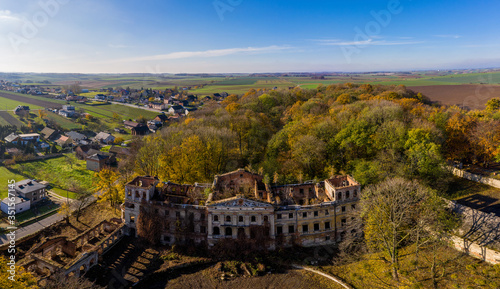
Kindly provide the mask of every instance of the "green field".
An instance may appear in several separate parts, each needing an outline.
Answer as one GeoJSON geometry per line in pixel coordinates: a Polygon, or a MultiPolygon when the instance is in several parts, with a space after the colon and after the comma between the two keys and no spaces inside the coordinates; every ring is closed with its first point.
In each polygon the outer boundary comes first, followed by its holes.
{"type": "MultiPolygon", "coordinates": [[[[158,113],[138,108],[118,104],[96,105],[90,105],[72,102],[71,104],[74,105],[77,110],[81,109],[95,117],[99,118],[110,129],[121,126],[121,121],[131,119],[135,120],[141,116],[151,119],[155,117],[158,113]],[[112,119],[115,112],[121,118],[118,122],[112,119]]],[[[78,129],[82,128],[82,125],[74,122],[74,119],[69,119],[51,112],[47,112],[47,117],[55,122],[65,129],[70,130],[78,129]]],[[[42,100],[59,104],[66,104],[67,102],[62,100],[58,100],[37,96],[21,94],[22,96],[38,100],[42,100]]],[[[4,123],[7,124],[6,119],[0,119],[0,124],[4,123]]],[[[125,139],[131,138],[128,135],[119,135],[125,139]]],[[[31,107],[39,107],[28,104],[31,107]]],[[[19,95],[15,93],[10,94],[19,95]]],[[[8,101],[12,100],[6,99],[8,101]]]]}
{"type": "Polygon", "coordinates": [[[8,181],[10,180],[14,180],[17,182],[25,179],[27,178],[23,176],[14,172],[3,166],[0,166],[0,198],[3,199],[8,196],[8,181]]]}
{"type": "MultiPolygon", "coordinates": [[[[0,92],[7,94],[11,94],[11,95],[27,97],[33,99],[40,100],[53,103],[62,105],[67,103],[68,102],[64,100],[54,99],[52,98],[35,95],[25,94],[18,93],[7,91],[3,91],[3,90],[0,92]]],[[[31,109],[32,104],[27,104],[31,109]]]]}
{"type": "Polygon", "coordinates": [[[47,112],[47,118],[55,122],[63,128],[69,130],[79,129],[83,126],[80,124],[78,124],[73,121],[70,119],[64,117],[52,112],[47,112]]]}
{"type": "Polygon", "coordinates": [[[14,110],[17,106],[22,105],[29,106],[30,108],[30,110],[43,109],[45,108],[38,106],[30,104],[17,101],[2,97],[0,97],[0,110],[14,110]]]}
{"type": "MultiPolygon", "coordinates": [[[[21,174],[33,179],[45,180],[52,184],[55,188],[54,191],[62,196],[66,197],[66,190],[70,190],[70,183],[73,182],[85,189],[91,189],[94,172],[87,170],[85,161],[81,160],[77,160],[73,154],[67,154],[62,157],[40,161],[28,162],[14,165],[13,169],[17,171],[21,174]],[[73,162],[72,166],[68,161],[69,157],[73,162]]],[[[68,197],[75,197],[75,195],[70,193],[68,197]]],[[[25,179],[26,177],[20,178],[25,179]]]]}

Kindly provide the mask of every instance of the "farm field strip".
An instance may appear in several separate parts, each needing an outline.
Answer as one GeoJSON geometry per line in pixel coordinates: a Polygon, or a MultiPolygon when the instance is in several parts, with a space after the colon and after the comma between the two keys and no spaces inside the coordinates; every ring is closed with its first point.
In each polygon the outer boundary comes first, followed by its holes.
{"type": "Polygon", "coordinates": [[[24,125],[23,124],[23,123],[18,120],[14,115],[9,112],[5,111],[0,111],[0,117],[5,120],[5,121],[11,125],[14,125],[18,127],[19,128],[24,125]]]}
{"type": "Polygon", "coordinates": [[[12,110],[12,111],[19,105],[23,105],[30,106],[31,111],[32,110],[39,109],[43,109],[43,107],[36,105],[34,105],[30,103],[18,101],[17,100],[3,97],[0,96],[0,110],[12,110]]]}
{"type": "Polygon", "coordinates": [[[62,101],[55,101],[52,99],[39,97],[30,95],[26,95],[1,91],[0,92],[0,97],[6,98],[15,101],[21,102],[31,105],[48,108],[47,107],[59,108],[66,102],[62,101]]]}
{"type": "Polygon", "coordinates": [[[6,125],[10,125],[10,123],[2,117],[1,116],[0,114],[0,125],[4,126],[6,125]]]}
{"type": "Polygon", "coordinates": [[[81,128],[81,125],[80,125],[76,123],[71,120],[59,115],[52,112],[48,112],[47,114],[47,118],[55,122],[65,129],[71,130],[81,128]]]}

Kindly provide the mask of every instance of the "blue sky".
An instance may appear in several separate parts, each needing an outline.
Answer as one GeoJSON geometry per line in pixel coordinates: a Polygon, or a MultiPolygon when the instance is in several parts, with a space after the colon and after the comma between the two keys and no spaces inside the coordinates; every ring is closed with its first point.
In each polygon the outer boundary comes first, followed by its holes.
{"type": "Polygon", "coordinates": [[[319,71],[368,71],[500,67],[500,22],[498,1],[462,1],[390,0],[306,1],[216,0],[142,1],[52,0],[22,1],[0,0],[0,71],[16,72],[145,73],[209,73],[319,71]]]}

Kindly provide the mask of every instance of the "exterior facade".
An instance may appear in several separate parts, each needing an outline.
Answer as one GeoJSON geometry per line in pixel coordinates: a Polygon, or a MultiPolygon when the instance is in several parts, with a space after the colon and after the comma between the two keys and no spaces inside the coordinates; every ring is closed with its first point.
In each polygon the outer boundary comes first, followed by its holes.
{"type": "Polygon", "coordinates": [[[35,181],[30,179],[27,179],[16,183],[14,189],[16,191],[17,195],[25,199],[30,201],[31,204],[35,204],[42,200],[46,197],[46,186],[35,181]]]}
{"type": "Polygon", "coordinates": [[[97,172],[101,171],[104,168],[110,166],[114,163],[115,159],[112,155],[104,153],[105,152],[100,152],[86,157],[86,166],[87,170],[89,170],[97,172]]]}
{"type": "Polygon", "coordinates": [[[94,137],[94,141],[99,143],[110,144],[114,142],[115,138],[115,137],[108,133],[104,132],[100,132],[94,137]]]}
{"type": "Polygon", "coordinates": [[[5,137],[5,141],[9,143],[16,144],[25,145],[29,143],[31,143],[35,144],[40,141],[40,134],[35,133],[27,134],[20,134],[18,135],[14,133],[13,133],[5,137]]]}
{"type": "Polygon", "coordinates": [[[336,176],[322,182],[275,186],[263,183],[263,176],[241,169],[226,174],[215,176],[213,184],[178,185],[168,182],[162,184],[156,177],[137,177],[125,186],[125,201],[122,207],[122,218],[130,236],[142,235],[136,223],[145,215],[152,216],[161,224],[160,241],[167,245],[193,243],[213,247],[220,239],[237,239],[258,240],[264,242],[266,247],[272,249],[277,247],[297,245],[304,246],[314,246],[334,243],[341,239],[356,207],[360,194],[360,186],[351,176],[336,176]]]}
{"type": "Polygon", "coordinates": [[[1,207],[1,211],[5,213],[5,214],[9,214],[9,206],[10,204],[14,204],[15,212],[17,214],[24,212],[29,210],[31,206],[30,201],[24,198],[17,196],[16,195],[14,203],[13,201],[12,203],[8,198],[3,199],[0,206],[1,207]]]}

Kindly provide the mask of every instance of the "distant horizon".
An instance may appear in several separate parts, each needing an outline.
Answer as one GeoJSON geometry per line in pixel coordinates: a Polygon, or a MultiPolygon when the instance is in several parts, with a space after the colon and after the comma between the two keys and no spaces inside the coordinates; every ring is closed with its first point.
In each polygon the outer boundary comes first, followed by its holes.
{"type": "Polygon", "coordinates": [[[307,74],[332,74],[336,73],[353,74],[386,73],[400,73],[415,72],[438,71],[454,71],[477,70],[500,70],[500,66],[496,67],[482,67],[460,68],[425,69],[392,70],[378,70],[356,71],[297,71],[255,72],[155,72],[99,72],[93,73],[71,72],[42,72],[26,71],[22,72],[12,71],[0,71],[0,74],[71,74],[94,75],[103,75],[110,74],[108,75],[125,74],[142,74],[159,75],[163,74],[170,75],[177,75],[181,74],[196,75],[202,74],[211,75],[232,75],[239,74],[243,75],[252,74],[292,74],[296,73],[307,74]]]}
{"type": "Polygon", "coordinates": [[[128,73],[247,73],[336,71],[348,73],[378,71],[448,70],[459,67],[464,69],[500,67],[498,28],[500,24],[497,12],[500,8],[500,2],[488,1],[471,2],[463,0],[423,1],[400,0],[312,1],[284,0],[269,1],[227,0],[160,1],[156,0],[142,2],[130,0],[116,1],[33,0],[19,1],[0,0],[0,71],[42,73],[121,74],[128,73]]]}

